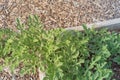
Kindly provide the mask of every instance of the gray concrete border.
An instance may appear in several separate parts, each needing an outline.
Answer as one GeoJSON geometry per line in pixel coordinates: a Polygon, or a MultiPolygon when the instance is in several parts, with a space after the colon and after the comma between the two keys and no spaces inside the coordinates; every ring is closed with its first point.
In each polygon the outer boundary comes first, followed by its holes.
{"type": "MultiPolygon", "coordinates": [[[[117,19],[113,19],[101,22],[94,23],[90,24],[86,24],[87,26],[87,28],[91,28],[94,27],[95,29],[108,28],[108,30],[120,30],[120,18],[115,18],[117,19]]],[[[65,29],[67,30],[76,30],[83,31],[84,30],[82,26],[78,26],[74,27],[69,27],[65,29]]]]}

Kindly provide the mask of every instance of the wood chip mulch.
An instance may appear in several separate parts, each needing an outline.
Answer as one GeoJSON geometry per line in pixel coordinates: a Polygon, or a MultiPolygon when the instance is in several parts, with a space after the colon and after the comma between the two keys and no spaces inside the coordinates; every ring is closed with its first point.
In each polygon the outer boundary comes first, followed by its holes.
{"type": "Polygon", "coordinates": [[[89,23],[101,21],[111,19],[120,17],[120,1],[118,0],[0,0],[0,27],[10,27],[14,29],[16,25],[16,21],[15,23],[16,18],[21,18],[22,22],[25,22],[29,14],[37,14],[40,18],[45,27],[49,29],[49,28],[64,27],[62,28],[69,27],[78,26],[84,23],[89,23]]]}

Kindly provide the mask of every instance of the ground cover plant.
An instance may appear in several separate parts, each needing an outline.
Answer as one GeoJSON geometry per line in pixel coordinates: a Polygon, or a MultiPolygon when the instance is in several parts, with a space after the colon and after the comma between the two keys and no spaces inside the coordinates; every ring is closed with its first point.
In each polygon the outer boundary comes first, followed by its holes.
{"type": "Polygon", "coordinates": [[[114,74],[114,73],[111,68],[113,62],[119,65],[120,65],[120,34],[113,32],[112,33],[104,29],[97,31],[93,29],[89,29],[84,25],[83,24],[84,32],[77,31],[71,30],[66,30],[59,28],[48,30],[44,29],[37,16],[36,15],[32,16],[33,15],[29,16],[28,20],[26,24],[22,23],[21,23],[19,19],[17,19],[17,25],[18,31],[16,32],[12,31],[14,30],[6,29],[0,29],[0,59],[2,62],[0,66],[1,72],[5,66],[9,66],[10,69],[12,74],[15,74],[14,71],[16,68],[20,67],[20,71],[21,75],[28,74],[34,74],[36,73],[38,69],[43,72],[45,72],[45,76],[44,80],[110,80],[114,74]]]}

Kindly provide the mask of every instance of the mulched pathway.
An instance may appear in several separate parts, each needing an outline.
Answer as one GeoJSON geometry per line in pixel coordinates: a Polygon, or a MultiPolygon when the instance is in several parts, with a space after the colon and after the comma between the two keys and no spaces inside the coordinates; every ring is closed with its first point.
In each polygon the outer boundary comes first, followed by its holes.
{"type": "Polygon", "coordinates": [[[78,26],[84,23],[89,23],[101,21],[111,19],[120,17],[120,0],[0,0],[0,27],[10,27],[14,29],[16,25],[16,21],[15,23],[16,18],[21,18],[22,22],[26,22],[26,20],[29,14],[37,14],[40,18],[45,27],[49,29],[49,28],[64,27],[62,28],[69,27],[78,26]]]}

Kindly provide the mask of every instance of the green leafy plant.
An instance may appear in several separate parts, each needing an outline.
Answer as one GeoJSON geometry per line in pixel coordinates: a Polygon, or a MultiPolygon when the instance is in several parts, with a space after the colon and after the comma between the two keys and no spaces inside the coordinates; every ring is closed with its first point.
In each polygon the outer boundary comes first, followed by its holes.
{"type": "Polygon", "coordinates": [[[115,62],[120,65],[120,56],[116,56],[113,60],[115,62]]]}
{"type": "Polygon", "coordinates": [[[35,15],[30,15],[28,19],[28,20],[27,24],[22,23],[18,18],[17,20],[17,24],[18,32],[15,32],[9,29],[1,29],[0,34],[0,41],[1,39],[0,46],[0,59],[4,59],[4,65],[3,63],[0,67],[2,68],[5,66],[9,66],[11,70],[11,71],[14,75],[14,70],[19,67],[20,69],[20,73],[24,75],[25,74],[31,74],[31,73],[35,74],[38,69],[45,73],[46,75],[44,79],[45,80],[101,80],[105,79],[106,80],[110,80],[110,79],[113,74],[113,73],[108,64],[110,61],[107,60],[111,59],[115,62],[120,63],[118,55],[120,54],[120,34],[112,33],[108,32],[106,29],[98,31],[97,31],[93,29],[88,29],[84,24],[83,27],[85,31],[83,32],[76,31],[72,30],[68,30],[60,29],[60,28],[48,30],[44,29],[37,16],[35,15]]]}
{"type": "Polygon", "coordinates": [[[112,32],[111,35],[108,35],[109,39],[105,42],[108,44],[108,48],[110,52],[112,55],[111,54],[111,59],[114,63],[115,62],[120,65],[120,59],[119,61],[120,57],[120,34],[115,32],[112,32]]]}

